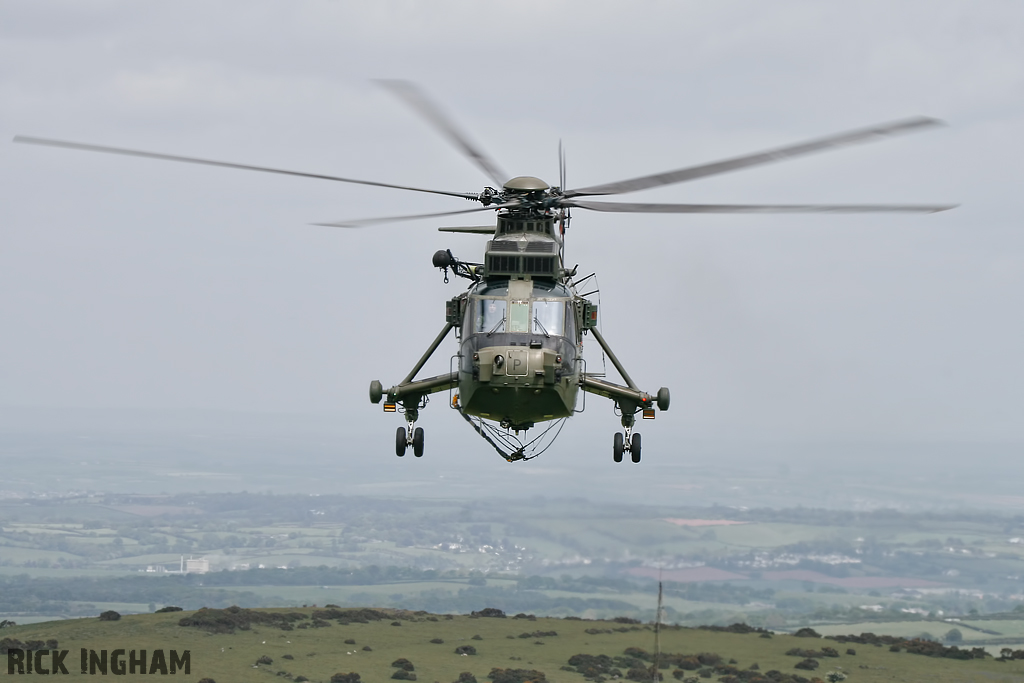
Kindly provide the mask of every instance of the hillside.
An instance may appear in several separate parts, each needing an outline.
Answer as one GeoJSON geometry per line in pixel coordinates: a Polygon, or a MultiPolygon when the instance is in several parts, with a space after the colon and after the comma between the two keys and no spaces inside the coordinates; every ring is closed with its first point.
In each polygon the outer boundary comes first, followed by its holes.
{"type": "MultiPolygon", "coordinates": [[[[630,675],[629,668],[650,666],[643,661],[655,647],[652,626],[614,621],[520,617],[451,616],[388,610],[358,610],[308,607],[251,610],[201,610],[124,616],[115,622],[86,618],[3,628],[0,635],[22,641],[57,639],[59,649],[71,650],[65,661],[71,678],[80,676],[79,649],[133,650],[190,652],[191,673],[179,673],[171,680],[198,681],[206,677],[220,683],[284,680],[328,683],[335,674],[356,672],[363,682],[391,681],[400,657],[411,661],[417,681],[457,682],[464,671],[485,683],[494,668],[543,672],[543,679],[513,675],[505,681],[544,680],[554,683],[587,681],[579,669],[595,665],[590,681],[614,678],[613,666],[623,678],[630,675]],[[609,657],[602,672],[600,660],[569,659],[578,654],[609,657]],[[475,647],[476,654],[458,655],[456,648],[475,647]]],[[[665,680],[780,681],[823,679],[829,671],[842,670],[851,683],[878,681],[964,682],[969,681],[1024,681],[1024,660],[1000,661],[991,657],[964,660],[893,651],[887,646],[753,632],[743,633],[663,626],[661,637],[665,680]],[[817,652],[817,670],[795,668],[805,657],[785,654],[795,648],[817,652]],[[831,646],[839,656],[822,656],[831,646]],[[682,657],[704,653],[700,660],[682,657]]]]}

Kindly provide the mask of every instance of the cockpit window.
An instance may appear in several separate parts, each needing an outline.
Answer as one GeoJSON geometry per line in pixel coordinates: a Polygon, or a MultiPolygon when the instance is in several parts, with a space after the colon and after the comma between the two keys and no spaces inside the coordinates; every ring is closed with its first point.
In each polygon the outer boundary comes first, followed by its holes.
{"type": "Polygon", "coordinates": [[[546,301],[534,300],[533,305],[533,315],[532,330],[534,334],[542,334],[546,336],[556,335],[560,336],[564,333],[565,310],[564,301],[546,301]]]}
{"type": "Polygon", "coordinates": [[[529,312],[529,301],[512,301],[510,309],[508,322],[507,331],[511,333],[526,333],[530,331],[529,312]]]}
{"type": "Polygon", "coordinates": [[[503,299],[481,299],[476,302],[476,323],[473,331],[486,333],[501,332],[506,318],[506,301],[503,299]]]}

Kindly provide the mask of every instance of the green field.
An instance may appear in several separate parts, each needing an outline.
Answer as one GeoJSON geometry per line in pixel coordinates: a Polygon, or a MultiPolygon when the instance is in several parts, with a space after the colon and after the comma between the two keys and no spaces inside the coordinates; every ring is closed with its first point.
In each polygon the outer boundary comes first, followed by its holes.
{"type": "MultiPolygon", "coordinates": [[[[57,638],[61,649],[71,650],[68,660],[70,677],[78,677],[78,649],[190,650],[192,675],[176,678],[188,682],[207,676],[219,683],[237,683],[303,676],[314,682],[326,682],[337,672],[358,672],[367,683],[390,680],[393,660],[403,656],[413,663],[419,681],[453,682],[463,670],[471,672],[483,683],[493,667],[534,669],[544,672],[551,683],[583,682],[581,674],[562,670],[574,653],[621,655],[627,646],[653,651],[654,635],[650,625],[623,633],[588,635],[585,629],[629,628],[610,622],[550,619],[450,618],[398,612],[384,620],[286,631],[262,624],[230,634],[214,634],[177,625],[189,612],[126,616],[115,622],[101,622],[94,618],[32,624],[4,629],[4,635],[24,640],[57,638]],[[477,656],[461,656],[453,652],[457,646],[469,644],[477,648],[477,656]],[[554,630],[558,636],[519,638],[519,634],[554,630]],[[273,663],[254,668],[257,658],[266,655],[273,663]],[[437,637],[445,641],[439,644],[429,642],[437,637]]],[[[853,682],[927,681],[941,683],[984,681],[1024,681],[1024,661],[998,662],[990,659],[965,661],[933,658],[869,646],[857,646],[855,654],[823,659],[815,676],[841,666],[853,682]]],[[[683,654],[714,652],[744,670],[757,663],[761,672],[804,673],[793,667],[801,659],[783,654],[792,647],[817,648],[829,642],[776,634],[774,638],[682,628],[665,628],[661,639],[663,652],[683,654]]],[[[310,616],[311,609],[294,610],[310,616]]]]}

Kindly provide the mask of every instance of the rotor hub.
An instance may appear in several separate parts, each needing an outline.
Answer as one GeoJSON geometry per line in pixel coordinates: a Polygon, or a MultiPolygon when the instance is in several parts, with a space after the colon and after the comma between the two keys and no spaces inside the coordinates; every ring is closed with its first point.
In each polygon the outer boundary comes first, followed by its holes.
{"type": "Polygon", "coordinates": [[[542,192],[550,189],[550,185],[541,179],[533,176],[519,176],[511,179],[504,183],[503,189],[514,192],[542,192]]]}

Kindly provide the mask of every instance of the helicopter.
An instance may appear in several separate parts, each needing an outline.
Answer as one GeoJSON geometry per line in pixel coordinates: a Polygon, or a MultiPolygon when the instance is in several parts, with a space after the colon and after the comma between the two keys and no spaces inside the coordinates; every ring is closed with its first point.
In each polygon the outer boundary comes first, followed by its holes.
{"type": "Polygon", "coordinates": [[[387,389],[376,379],[369,384],[369,399],[387,412],[402,414],[406,425],[396,428],[395,455],[404,456],[410,448],[417,459],[425,453],[425,432],[417,423],[432,394],[449,391],[449,403],[508,463],[533,459],[549,448],[566,420],[579,411],[580,395],[592,394],[612,401],[623,430],[613,433],[612,460],[622,462],[626,453],[635,464],[641,462],[642,444],[636,418],[651,419],[670,408],[670,389],[662,387],[652,394],[639,389],[598,328],[598,304],[588,298],[599,290],[579,293],[596,275],[578,276],[578,265],[569,266],[565,258],[565,239],[574,209],[620,213],[735,214],[776,213],[933,213],[952,209],[957,205],[885,204],[720,204],[609,202],[590,199],[680,183],[847,146],[877,141],[942,125],[938,119],[919,116],[832,135],[746,155],[625,180],[572,189],[566,188],[564,148],[558,143],[559,183],[556,187],[533,175],[509,176],[413,83],[392,80],[379,82],[418,113],[492,181],[479,192],[452,192],[335,176],[38,137],[16,136],[14,142],[78,150],[263,172],[449,196],[480,204],[470,209],[313,224],[346,228],[485,212],[495,212],[495,224],[438,228],[441,232],[489,235],[481,262],[460,261],[449,249],[438,250],[431,263],[445,274],[470,281],[467,290],[447,301],[444,326],[404,379],[387,389]],[[420,379],[416,376],[454,329],[458,344],[447,373],[420,379]],[[593,337],[623,382],[610,381],[604,372],[588,371],[582,345],[586,336],[593,337]],[[527,431],[545,425],[538,436],[526,439],[527,431]]]}

